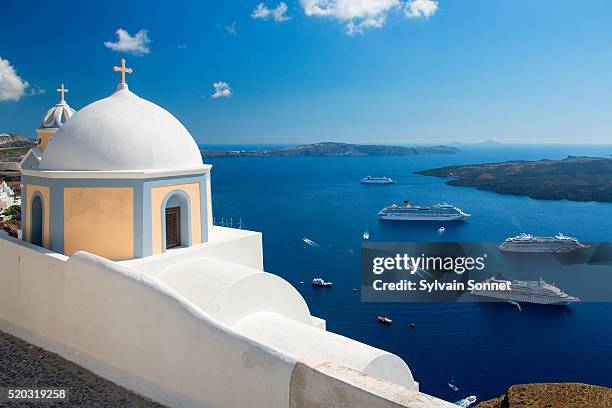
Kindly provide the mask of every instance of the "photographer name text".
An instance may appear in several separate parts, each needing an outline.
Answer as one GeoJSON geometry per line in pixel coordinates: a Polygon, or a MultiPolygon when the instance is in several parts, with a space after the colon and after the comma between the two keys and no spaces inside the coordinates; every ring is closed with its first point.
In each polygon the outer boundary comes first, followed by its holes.
{"type": "Polygon", "coordinates": [[[503,291],[511,291],[511,281],[499,282],[477,282],[473,280],[469,280],[466,282],[459,282],[455,280],[451,282],[442,282],[437,280],[429,281],[423,279],[418,281],[401,280],[396,282],[385,282],[382,280],[375,280],[372,285],[373,289],[377,291],[417,291],[430,293],[440,291],[465,291],[480,290],[503,291]]]}

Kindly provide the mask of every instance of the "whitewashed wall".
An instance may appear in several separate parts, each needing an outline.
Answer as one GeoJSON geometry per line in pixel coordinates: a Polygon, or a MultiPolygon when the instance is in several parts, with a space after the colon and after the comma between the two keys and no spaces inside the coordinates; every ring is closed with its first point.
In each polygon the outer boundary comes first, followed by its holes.
{"type": "MultiPolygon", "coordinates": [[[[353,379],[306,364],[298,364],[295,356],[252,340],[211,318],[195,305],[157,279],[94,255],[78,253],[68,258],[0,234],[0,329],[55,352],[101,376],[164,404],[175,407],[318,407],[318,401],[333,401],[341,393],[353,407],[451,407],[444,402],[359,372],[360,384],[353,384],[353,379]],[[371,385],[376,395],[365,399],[371,385]],[[404,396],[398,400],[398,393],[404,396]]],[[[338,401],[337,406],[348,406],[338,401]]]]}
{"type": "Polygon", "coordinates": [[[78,363],[104,377],[171,406],[252,407],[286,407],[289,399],[289,384],[295,360],[232,332],[208,318],[190,303],[182,299],[162,284],[141,274],[136,275],[126,268],[93,255],[78,253],[69,259],[57,259],[45,251],[10,239],[0,238],[0,258],[3,262],[0,279],[0,319],[4,321],[4,328],[78,363]]]}
{"type": "Polygon", "coordinates": [[[234,263],[258,270],[263,270],[263,257],[262,234],[258,232],[213,226],[208,241],[205,245],[171,250],[159,255],[118,262],[119,263],[154,276],[160,273],[167,268],[173,266],[178,260],[182,261],[192,258],[204,256],[224,260],[230,260],[234,263]]]}

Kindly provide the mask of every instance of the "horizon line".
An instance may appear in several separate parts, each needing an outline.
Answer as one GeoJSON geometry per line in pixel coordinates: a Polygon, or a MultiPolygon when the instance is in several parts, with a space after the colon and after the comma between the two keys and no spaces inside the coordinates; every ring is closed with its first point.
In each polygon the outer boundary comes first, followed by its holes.
{"type": "MultiPolygon", "coordinates": [[[[504,142],[493,139],[487,139],[483,141],[474,141],[470,142],[464,141],[434,142],[415,141],[407,142],[395,142],[343,141],[335,140],[303,141],[295,142],[283,141],[247,142],[232,142],[220,143],[216,142],[212,143],[202,142],[194,138],[197,145],[221,146],[234,145],[256,146],[267,145],[298,145],[324,143],[340,143],[360,145],[425,145],[429,146],[446,145],[475,145],[488,146],[511,145],[561,145],[584,146],[612,146],[612,143],[596,142],[528,142],[524,141],[508,142],[504,142]]],[[[13,133],[2,131],[0,134],[4,134],[22,136],[28,139],[36,141],[37,138],[17,133],[13,133]]]]}
{"type": "Polygon", "coordinates": [[[360,145],[436,145],[474,145],[489,146],[512,145],[561,145],[584,146],[612,146],[612,143],[599,143],[595,142],[589,143],[553,142],[542,142],[538,143],[530,142],[496,142],[492,143],[480,142],[422,142],[353,142],[326,140],[321,141],[299,142],[278,141],[253,143],[249,142],[208,143],[196,141],[198,145],[218,146],[239,145],[251,146],[272,145],[298,145],[324,143],[340,143],[360,145]]]}

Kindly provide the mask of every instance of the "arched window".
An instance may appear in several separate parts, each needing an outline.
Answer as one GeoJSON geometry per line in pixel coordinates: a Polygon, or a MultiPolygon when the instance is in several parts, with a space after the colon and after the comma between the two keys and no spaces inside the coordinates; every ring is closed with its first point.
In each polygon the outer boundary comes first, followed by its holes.
{"type": "Polygon", "coordinates": [[[43,203],[40,194],[35,194],[32,198],[30,210],[30,242],[35,245],[43,246],[43,228],[44,212],[43,203]]]}
{"type": "Polygon", "coordinates": [[[189,197],[183,190],[176,190],[167,195],[163,203],[162,212],[162,222],[163,246],[164,250],[181,246],[191,246],[190,202],[189,197]]]}

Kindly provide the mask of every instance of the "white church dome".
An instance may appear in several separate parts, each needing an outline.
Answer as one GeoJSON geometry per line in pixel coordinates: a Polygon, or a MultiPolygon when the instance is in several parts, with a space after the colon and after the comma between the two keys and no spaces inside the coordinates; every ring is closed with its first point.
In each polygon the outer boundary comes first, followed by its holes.
{"type": "Polygon", "coordinates": [[[203,162],[198,146],[186,128],[171,114],[163,108],[136,95],[130,91],[125,83],[121,83],[115,92],[108,97],[94,102],[77,112],[59,129],[51,140],[42,157],[39,169],[46,170],[102,171],[130,170],[178,170],[202,166],[203,162]]]}
{"type": "Polygon", "coordinates": [[[57,104],[47,111],[43,118],[41,122],[40,129],[59,128],[63,125],[63,123],[74,115],[76,111],[72,108],[63,100],[57,104]]]}
{"type": "Polygon", "coordinates": [[[61,97],[60,101],[46,112],[41,122],[40,129],[57,129],[61,127],[65,121],[74,115],[77,112],[69,106],[65,100],[64,95],[69,90],[65,88],[63,82],[60,88],[56,90],[60,93],[61,97]]]}

